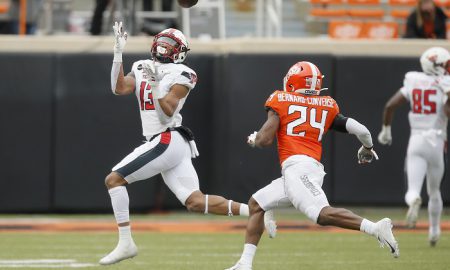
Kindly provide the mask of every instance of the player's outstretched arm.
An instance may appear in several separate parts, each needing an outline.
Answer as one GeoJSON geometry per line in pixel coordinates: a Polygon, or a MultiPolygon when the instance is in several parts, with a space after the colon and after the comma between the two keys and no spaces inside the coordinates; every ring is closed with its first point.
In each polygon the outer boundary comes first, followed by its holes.
{"type": "Polygon", "coordinates": [[[395,110],[401,105],[407,102],[406,98],[403,95],[403,94],[399,91],[393,95],[388,101],[385,106],[383,111],[382,128],[378,136],[378,140],[380,144],[386,145],[390,145],[392,143],[391,126],[395,110]]]}
{"type": "Polygon", "coordinates": [[[258,146],[259,148],[271,146],[276,136],[276,133],[279,127],[280,120],[275,111],[269,110],[268,113],[268,118],[259,131],[252,134],[248,137],[247,143],[252,147],[258,146]]]}
{"type": "Polygon", "coordinates": [[[365,126],[361,124],[357,121],[349,117],[346,123],[346,128],[349,133],[355,135],[362,144],[360,148],[357,153],[358,163],[362,164],[371,163],[374,158],[378,161],[378,156],[373,149],[373,144],[371,135],[369,130],[365,126]]]}
{"type": "Polygon", "coordinates": [[[374,159],[372,158],[379,159],[376,153],[373,149],[373,144],[371,134],[369,130],[365,126],[361,124],[357,121],[351,118],[344,117],[342,114],[338,114],[333,121],[330,129],[335,130],[340,132],[349,133],[355,135],[362,144],[361,148],[359,149],[357,157],[360,164],[370,163],[374,159]]]}
{"type": "Polygon", "coordinates": [[[115,24],[113,27],[115,37],[114,50],[114,57],[111,72],[111,89],[114,94],[119,95],[125,95],[133,93],[135,88],[135,80],[134,75],[135,74],[131,73],[126,76],[124,76],[122,56],[122,53],[126,44],[127,38],[127,33],[123,31],[122,23],[115,22],[115,24]]]}

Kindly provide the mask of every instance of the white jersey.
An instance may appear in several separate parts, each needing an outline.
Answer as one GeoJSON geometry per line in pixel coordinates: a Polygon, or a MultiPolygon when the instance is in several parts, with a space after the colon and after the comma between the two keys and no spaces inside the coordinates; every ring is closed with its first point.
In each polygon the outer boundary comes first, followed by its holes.
{"type": "MultiPolygon", "coordinates": [[[[152,94],[152,86],[150,85],[148,76],[143,70],[142,65],[144,62],[153,60],[141,60],[134,63],[132,68],[136,81],[135,93],[139,103],[140,114],[142,123],[143,135],[148,138],[154,135],[165,131],[167,128],[180,126],[182,122],[182,117],[180,112],[186,100],[187,96],[180,100],[178,105],[172,117],[165,121],[161,121],[162,117],[161,112],[155,109],[155,105],[152,94]]],[[[157,69],[159,82],[159,91],[162,96],[166,95],[170,90],[173,85],[178,84],[186,86],[190,90],[196,86],[197,78],[196,74],[192,69],[182,64],[164,63],[154,62],[157,69]]]]}
{"type": "Polygon", "coordinates": [[[412,133],[434,131],[445,139],[447,136],[447,117],[444,111],[444,105],[447,99],[446,91],[449,91],[448,84],[450,77],[448,76],[437,77],[428,75],[422,72],[406,72],[403,87],[399,90],[410,103],[409,121],[412,133]]]}

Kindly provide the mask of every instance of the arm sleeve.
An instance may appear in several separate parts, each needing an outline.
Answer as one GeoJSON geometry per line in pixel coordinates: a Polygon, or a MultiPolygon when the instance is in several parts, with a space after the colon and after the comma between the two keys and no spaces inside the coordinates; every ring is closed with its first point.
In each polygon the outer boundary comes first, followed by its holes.
{"type": "Polygon", "coordinates": [[[120,71],[120,67],[121,69],[122,62],[113,62],[111,72],[111,89],[113,94],[116,95],[117,95],[116,91],[116,87],[118,78],[120,71]]]}
{"type": "Polygon", "coordinates": [[[346,127],[346,124],[348,120],[348,118],[339,113],[340,114],[337,114],[332,123],[330,127],[330,129],[334,130],[339,132],[348,133],[348,131],[346,127]]]}
{"type": "Polygon", "coordinates": [[[346,122],[346,130],[351,134],[356,135],[356,136],[361,143],[362,143],[364,147],[369,148],[373,147],[373,144],[371,135],[368,129],[357,121],[351,118],[348,118],[346,122]]]}

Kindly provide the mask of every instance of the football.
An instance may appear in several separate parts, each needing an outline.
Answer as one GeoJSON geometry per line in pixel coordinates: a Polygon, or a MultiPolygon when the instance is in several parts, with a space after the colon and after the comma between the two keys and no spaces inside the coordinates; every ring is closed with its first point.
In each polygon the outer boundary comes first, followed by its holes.
{"type": "Polygon", "coordinates": [[[177,0],[178,4],[182,7],[185,8],[189,8],[197,4],[198,0],[177,0]]]}

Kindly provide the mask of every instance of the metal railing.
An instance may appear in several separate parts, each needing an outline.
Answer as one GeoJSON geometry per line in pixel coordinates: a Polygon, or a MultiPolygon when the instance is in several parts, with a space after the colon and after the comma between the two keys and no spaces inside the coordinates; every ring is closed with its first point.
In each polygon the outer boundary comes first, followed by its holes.
{"type": "Polygon", "coordinates": [[[257,0],[256,5],[256,35],[259,37],[281,37],[282,33],[282,0],[257,0]]]}

